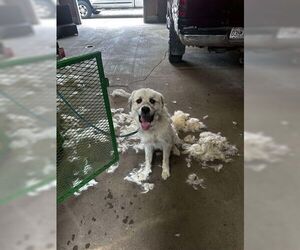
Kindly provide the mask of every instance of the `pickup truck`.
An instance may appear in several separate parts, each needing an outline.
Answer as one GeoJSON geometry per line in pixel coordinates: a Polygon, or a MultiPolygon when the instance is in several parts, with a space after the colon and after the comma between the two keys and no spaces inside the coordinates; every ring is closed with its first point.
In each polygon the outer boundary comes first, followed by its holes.
{"type": "Polygon", "coordinates": [[[143,0],[78,0],[78,4],[79,12],[81,16],[81,18],[89,18],[94,14],[99,14],[101,9],[112,9],[133,8],[142,8],[143,6],[143,0]]]}
{"type": "MultiPolygon", "coordinates": [[[[184,54],[186,46],[205,47],[210,51],[223,52],[230,50],[239,50],[242,55],[244,43],[244,0],[168,0],[167,5],[167,27],[169,30],[169,61],[172,63],[177,63],[181,61],[184,54]]],[[[242,57],[239,62],[242,62],[242,57]]]]}

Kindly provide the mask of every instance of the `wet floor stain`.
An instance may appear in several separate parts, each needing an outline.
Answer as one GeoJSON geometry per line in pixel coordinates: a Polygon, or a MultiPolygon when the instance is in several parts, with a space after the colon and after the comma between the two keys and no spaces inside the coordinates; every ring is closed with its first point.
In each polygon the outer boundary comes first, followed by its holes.
{"type": "Polygon", "coordinates": [[[87,249],[90,247],[90,243],[87,243],[85,246],[86,250],[87,249]]]}
{"type": "Polygon", "coordinates": [[[91,234],[91,230],[89,230],[88,233],[89,236],[91,234]]]}
{"type": "Polygon", "coordinates": [[[71,243],[70,240],[68,240],[67,245],[69,245],[71,243]]]}
{"type": "Polygon", "coordinates": [[[126,208],[122,206],[121,205],[121,209],[124,210],[126,208]]]}
{"type": "Polygon", "coordinates": [[[73,242],[75,238],[75,234],[72,234],[72,240],[73,242]]]}
{"type": "Polygon", "coordinates": [[[113,199],[113,196],[110,189],[108,189],[108,195],[106,196],[108,200],[109,199],[113,199]]]}
{"type": "Polygon", "coordinates": [[[94,221],[95,223],[96,219],[95,216],[94,218],[93,216],[92,221],[94,221]]]}
{"type": "Polygon", "coordinates": [[[78,246],[76,244],[73,248],[73,250],[78,250],[78,246]]]}
{"type": "Polygon", "coordinates": [[[135,223],[134,222],[132,219],[131,219],[128,224],[130,225],[135,223]]]}
{"type": "Polygon", "coordinates": [[[134,202],[130,201],[130,205],[133,205],[133,203],[134,202]]]}
{"type": "Polygon", "coordinates": [[[128,218],[130,217],[127,216],[122,220],[125,225],[128,221],[128,218]]]}
{"type": "Polygon", "coordinates": [[[106,204],[110,210],[111,209],[113,208],[113,204],[109,202],[107,202],[106,204]]]}

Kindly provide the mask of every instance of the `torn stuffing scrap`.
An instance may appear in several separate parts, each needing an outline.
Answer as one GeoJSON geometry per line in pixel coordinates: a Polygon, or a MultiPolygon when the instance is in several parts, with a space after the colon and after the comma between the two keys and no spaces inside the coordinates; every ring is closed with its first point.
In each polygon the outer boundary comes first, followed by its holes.
{"type": "Polygon", "coordinates": [[[206,189],[206,187],[204,183],[204,179],[200,179],[195,173],[193,173],[189,175],[186,181],[187,184],[191,185],[194,189],[194,190],[198,190],[199,186],[200,187],[204,189],[206,189]]]}
{"type": "Polygon", "coordinates": [[[286,155],[289,153],[290,149],[285,145],[275,143],[274,138],[267,136],[260,132],[256,133],[250,132],[245,131],[244,136],[245,156],[244,154],[245,163],[245,167],[249,168],[255,171],[260,171],[266,168],[268,164],[278,162],[286,155]]]}
{"type": "Polygon", "coordinates": [[[202,129],[206,127],[205,124],[200,121],[196,118],[190,118],[190,114],[182,112],[183,111],[177,110],[179,111],[175,111],[173,116],[171,118],[172,121],[174,126],[178,133],[180,131],[187,132],[198,132],[202,129]]]}
{"type": "Polygon", "coordinates": [[[116,89],[112,92],[111,96],[114,97],[120,97],[129,98],[131,94],[122,89],[116,89]]]}
{"type": "Polygon", "coordinates": [[[210,132],[201,132],[199,138],[199,140],[195,143],[191,145],[189,144],[183,144],[182,146],[184,150],[183,154],[188,154],[192,158],[202,163],[211,162],[216,160],[220,160],[225,162],[229,162],[233,156],[238,152],[237,148],[233,145],[229,144],[226,137],[222,137],[221,135],[210,132]]]}
{"type": "Polygon", "coordinates": [[[146,193],[153,189],[155,184],[146,182],[144,181],[148,180],[150,172],[146,168],[144,163],[141,164],[139,164],[140,168],[135,168],[123,179],[131,182],[135,183],[138,185],[142,188],[142,193],[146,193]]]}
{"type": "Polygon", "coordinates": [[[114,173],[115,171],[119,166],[119,162],[116,162],[116,163],[109,167],[109,168],[105,171],[110,174],[110,173],[114,173]]]}

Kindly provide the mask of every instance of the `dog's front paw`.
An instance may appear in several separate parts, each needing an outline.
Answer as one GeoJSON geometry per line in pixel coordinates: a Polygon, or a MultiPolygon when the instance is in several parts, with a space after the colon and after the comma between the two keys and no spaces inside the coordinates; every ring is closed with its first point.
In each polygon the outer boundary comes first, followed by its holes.
{"type": "Polygon", "coordinates": [[[169,176],[170,178],[170,174],[169,170],[163,169],[162,173],[161,177],[162,175],[162,179],[166,180],[169,176]]]}

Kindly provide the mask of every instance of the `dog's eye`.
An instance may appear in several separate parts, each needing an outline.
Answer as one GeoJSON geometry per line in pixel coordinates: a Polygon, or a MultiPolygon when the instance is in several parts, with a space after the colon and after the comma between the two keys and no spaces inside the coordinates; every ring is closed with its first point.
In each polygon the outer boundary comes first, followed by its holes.
{"type": "Polygon", "coordinates": [[[151,104],[155,104],[156,101],[155,100],[151,98],[150,100],[149,100],[151,104]]]}
{"type": "Polygon", "coordinates": [[[139,104],[142,102],[142,99],[140,98],[135,101],[139,104]]]}

